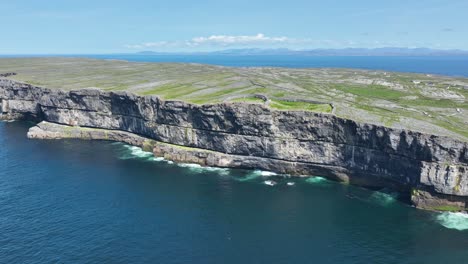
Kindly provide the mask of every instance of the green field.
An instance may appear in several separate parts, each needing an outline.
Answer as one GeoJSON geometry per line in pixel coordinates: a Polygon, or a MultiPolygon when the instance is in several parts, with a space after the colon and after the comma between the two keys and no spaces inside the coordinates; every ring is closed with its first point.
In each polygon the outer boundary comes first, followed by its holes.
{"type": "Polygon", "coordinates": [[[19,74],[8,78],[40,86],[67,90],[93,87],[105,90],[125,90],[142,95],[157,95],[166,100],[181,100],[197,104],[224,102],[239,102],[264,104],[274,109],[295,111],[300,110],[328,113],[355,120],[399,128],[406,128],[433,134],[446,135],[468,141],[468,135],[468,79],[430,75],[347,69],[325,69],[251,68],[237,68],[195,64],[169,63],[140,63],[112,60],[103,60],[76,58],[6,58],[0,59],[0,73],[13,72],[19,74]]]}

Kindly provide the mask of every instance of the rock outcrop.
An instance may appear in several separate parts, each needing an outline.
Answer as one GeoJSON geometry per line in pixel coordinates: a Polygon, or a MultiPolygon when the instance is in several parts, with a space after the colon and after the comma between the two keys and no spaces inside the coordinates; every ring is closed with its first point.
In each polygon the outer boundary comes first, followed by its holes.
{"type": "Polygon", "coordinates": [[[0,73],[0,77],[8,77],[16,75],[17,74],[13,72],[9,72],[7,73],[0,73]]]}
{"type": "Polygon", "coordinates": [[[25,119],[39,122],[46,121],[53,124],[43,123],[29,131],[31,137],[47,138],[68,137],[117,140],[141,146],[149,139],[156,155],[179,161],[198,163],[204,165],[226,167],[254,168],[295,175],[318,175],[369,187],[391,187],[412,195],[416,205],[432,210],[433,200],[438,207],[446,202],[460,210],[466,210],[468,198],[468,144],[451,138],[361,123],[326,114],[298,111],[276,111],[261,105],[236,103],[227,103],[198,106],[178,101],[166,101],[154,96],[139,96],[125,92],[108,92],[92,89],[65,91],[42,88],[7,80],[0,80],[0,119],[25,119]],[[97,132],[92,128],[103,129],[97,132]]]}
{"type": "Polygon", "coordinates": [[[130,145],[141,147],[152,152],[152,148],[146,147],[155,144],[150,140],[132,133],[116,130],[110,130],[95,128],[90,128],[75,126],[67,126],[43,121],[28,130],[27,137],[33,139],[61,139],[72,138],[94,140],[106,140],[126,143],[130,145]]]}

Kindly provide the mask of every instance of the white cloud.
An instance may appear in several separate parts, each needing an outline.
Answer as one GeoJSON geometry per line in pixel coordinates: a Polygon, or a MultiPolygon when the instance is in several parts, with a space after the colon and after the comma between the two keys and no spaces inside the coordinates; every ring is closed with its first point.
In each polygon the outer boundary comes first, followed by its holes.
{"type": "Polygon", "coordinates": [[[123,46],[129,49],[151,49],[153,48],[161,50],[216,50],[216,48],[224,48],[228,47],[239,48],[275,48],[279,47],[283,48],[300,49],[329,48],[351,48],[355,47],[368,48],[374,48],[392,46],[425,46],[420,43],[406,43],[383,41],[375,40],[360,41],[341,39],[342,40],[324,39],[300,38],[294,38],[282,36],[268,36],[261,33],[254,35],[216,35],[195,37],[191,39],[185,40],[146,42],[138,44],[131,44],[123,46]]]}
{"type": "Polygon", "coordinates": [[[286,37],[268,37],[261,33],[255,35],[241,35],[237,36],[221,35],[212,35],[208,37],[197,37],[192,39],[191,43],[196,45],[205,44],[212,44],[231,45],[235,44],[239,45],[252,44],[264,44],[281,43],[285,43],[290,41],[290,39],[286,37]]]}
{"type": "Polygon", "coordinates": [[[285,43],[292,43],[297,41],[291,38],[283,37],[270,37],[260,33],[255,35],[239,35],[235,36],[231,35],[213,35],[205,37],[195,37],[190,40],[178,41],[169,41],[149,42],[138,44],[131,44],[125,45],[126,48],[133,49],[151,48],[174,47],[183,47],[206,46],[219,46],[252,45],[278,44],[285,43]]]}
{"type": "Polygon", "coordinates": [[[140,44],[133,44],[125,45],[124,47],[131,49],[137,49],[148,48],[163,47],[167,46],[171,43],[166,41],[165,41],[162,41],[158,42],[148,42],[140,44]]]}

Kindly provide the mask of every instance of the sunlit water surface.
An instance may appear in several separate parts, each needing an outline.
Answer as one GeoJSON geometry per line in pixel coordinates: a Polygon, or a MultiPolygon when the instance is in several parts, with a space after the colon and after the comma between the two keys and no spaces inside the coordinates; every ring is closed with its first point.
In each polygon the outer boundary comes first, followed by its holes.
{"type": "Polygon", "coordinates": [[[56,140],[51,141],[29,140],[25,137],[29,124],[21,122],[0,123],[0,263],[465,263],[468,258],[468,217],[462,214],[434,213],[414,209],[398,201],[398,195],[389,191],[376,192],[332,182],[320,177],[292,178],[265,172],[208,168],[187,164],[178,165],[153,156],[136,147],[103,141],[56,140]],[[277,182],[273,187],[265,184],[268,179],[277,182]]]}

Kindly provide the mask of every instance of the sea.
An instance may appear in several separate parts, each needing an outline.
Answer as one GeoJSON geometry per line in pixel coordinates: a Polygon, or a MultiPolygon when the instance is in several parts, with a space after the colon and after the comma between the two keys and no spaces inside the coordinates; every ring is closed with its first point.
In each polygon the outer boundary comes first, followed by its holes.
{"type": "Polygon", "coordinates": [[[350,68],[415,73],[432,74],[459,77],[468,77],[468,56],[309,56],[287,55],[216,55],[212,54],[202,55],[189,54],[183,55],[113,54],[67,54],[65,55],[0,55],[0,58],[31,57],[57,56],[62,57],[79,57],[103,59],[123,60],[137,62],[167,62],[196,63],[235,67],[277,67],[300,68],[350,68]]]}
{"type": "Polygon", "coordinates": [[[388,190],[370,190],[330,181],[315,174],[300,179],[264,171],[206,168],[191,164],[178,164],[155,157],[139,148],[120,143],[103,141],[59,140],[28,140],[25,132],[34,124],[26,122],[0,122],[0,263],[237,263],[468,263],[468,216],[458,213],[436,213],[416,209],[403,202],[404,198],[388,190]],[[270,180],[276,182],[273,186],[266,184],[270,180]]]}

